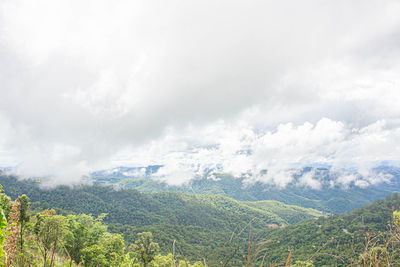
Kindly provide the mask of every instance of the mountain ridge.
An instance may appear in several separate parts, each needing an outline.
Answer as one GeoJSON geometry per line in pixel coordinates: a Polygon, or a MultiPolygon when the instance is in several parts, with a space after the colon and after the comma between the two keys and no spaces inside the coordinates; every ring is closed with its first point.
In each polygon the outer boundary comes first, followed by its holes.
{"type": "MultiPolygon", "coordinates": [[[[242,201],[250,201],[275,200],[290,205],[295,205],[320,210],[327,213],[336,213],[349,212],[354,209],[370,203],[374,200],[384,198],[386,195],[400,191],[400,168],[389,165],[381,165],[374,168],[369,179],[377,184],[369,184],[369,186],[363,186],[362,176],[354,170],[347,170],[346,175],[354,175],[347,179],[354,179],[349,182],[341,185],[331,186],[333,180],[339,178],[331,176],[337,174],[324,167],[305,167],[298,171],[294,172],[293,181],[284,187],[280,187],[264,183],[257,180],[249,184],[247,177],[236,178],[228,174],[214,173],[212,177],[208,175],[190,180],[189,182],[180,186],[169,185],[161,179],[146,175],[136,177],[116,176],[93,176],[87,179],[95,184],[105,184],[114,186],[118,188],[133,189],[143,192],[153,193],[167,191],[179,191],[191,194],[217,194],[227,196],[242,201]],[[301,184],[302,177],[309,174],[314,175],[307,178],[317,180],[323,185],[319,188],[313,188],[301,184]],[[376,180],[381,178],[382,182],[376,182],[376,180]]],[[[142,171],[143,175],[151,171],[142,171]]],[[[158,164],[156,168],[161,168],[158,164]]]]}

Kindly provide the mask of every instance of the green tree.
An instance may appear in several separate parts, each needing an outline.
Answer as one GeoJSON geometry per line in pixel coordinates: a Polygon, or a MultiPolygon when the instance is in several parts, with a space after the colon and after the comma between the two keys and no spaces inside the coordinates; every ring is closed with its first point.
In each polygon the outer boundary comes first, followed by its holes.
{"type": "Polygon", "coordinates": [[[10,197],[8,196],[4,193],[2,192],[4,191],[2,186],[0,183],[0,207],[1,207],[4,214],[7,219],[9,214],[9,213],[11,210],[13,204],[10,197]]]}
{"type": "Polygon", "coordinates": [[[7,226],[8,226],[6,218],[3,212],[2,208],[0,208],[0,266],[6,266],[7,258],[3,247],[6,242],[7,231],[6,230],[7,226]]]}
{"type": "Polygon", "coordinates": [[[134,245],[133,246],[134,252],[135,252],[138,259],[141,263],[143,263],[144,267],[147,267],[150,262],[154,259],[156,254],[159,250],[160,249],[158,244],[153,242],[152,237],[152,233],[148,232],[144,232],[138,234],[139,239],[136,240],[134,245]]]}
{"type": "Polygon", "coordinates": [[[29,202],[29,198],[24,194],[23,195],[18,197],[19,203],[20,201],[20,206],[19,221],[20,229],[19,233],[20,237],[20,246],[21,252],[23,249],[24,241],[23,237],[25,229],[26,223],[29,222],[30,217],[29,210],[29,206],[30,206],[29,202]]]}
{"type": "Polygon", "coordinates": [[[152,264],[155,267],[166,267],[175,266],[175,261],[172,254],[170,252],[169,254],[164,256],[164,255],[159,254],[155,256],[153,261],[152,264]]]}
{"type": "Polygon", "coordinates": [[[98,242],[100,238],[107,230],[107,226],[101,223],[106,214],[101,215],[96,219],[91,216],[84,214],[79,215],[67,215],[67,230],[64,236],[64,243],[65,247],[69,254],[70,258],[78,264],[82,261],[82,250],[87,247],[93,246],[98,242]]]}
{"type": "Polygon", "coordinates": [[[6,195],[6,194],[2,193],[3,191],[2,185],[0,183],[0,266],[5,266],[7,262],[6,254],[4,248],[4,246],[7,240],[7,237],[9,234],[7,230],[8,225],[7,221],[7,217],[11,209],[12,205],[11,198],[6,195]]]}
{"type": "Polygon", "coordinates": [[[121,266],[126,257],[124,253],[125,247],[123,237],[119,234],[104,233],[101,237],[96,244],[83,248],[81,252],[82,258],[85,266],[101,266],[105,267],[112,266],[121,266]]]}
{"type": "Polygon", "coordinates": [[[124,240],[122,236],[123,235],[118,234],[104,233],[102,237],[100,238],[99,243],[103,247],[103,251],[106,258],[111,266],[121,266],[121,264],[124,260],[125,254],[124,255],[125,247],[124,240]]]}
{"type": "Polygon", "coordinates": [[[110,265],[107,259],[103,253],[104,248],[101,246],[97,244],[96,244],[89,247],[85,247],[82,251],[82,257],[84,264],[84,266],[101,266],[105,267],[110,265]]]}
{"type": "Polygon", "coordinates": [[[60,215],[56,215],[56,212],[53,210],[45,210],[40,213],[36,215],[36,222],[34,225],[34,231],[36,242],[38,246],[44,262],[44,266],[53,266],[54,262],[54,257],[56,253],[58,248],[58,244],[62,235],[64,231],[66,222],[66,218],[60,215]]]}

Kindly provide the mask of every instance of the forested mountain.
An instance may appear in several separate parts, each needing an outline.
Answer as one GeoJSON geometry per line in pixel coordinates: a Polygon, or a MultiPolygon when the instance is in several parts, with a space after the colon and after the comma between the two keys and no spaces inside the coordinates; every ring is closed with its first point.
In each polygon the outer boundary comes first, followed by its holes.
{"type": "MultiPolygon", "coordinates": [[[[156,165],[141,168],[137,167],[133,168],[121,167],[110,170],[99,171],[92,174],[89,179],[96,184],[106,184],[116,186],[117,188],[134,189],[143,192],[153,193],[167,191],[179,191],[191,194],[216,194],[230,197],[242,201],[275,200],[286,204],[299,206],[316,209],[329,213],[336,213],[349,212],[364,205],[372,203],[375,200],[384,198],[388,194],[400,191],[400,168],[387,165],[383,165],[375,167],[373,175],[377,177],[387,175],[391,179],[384,180],[380,183],[374,184],[364,187],[357,186],[354,181],[347,183],[349,184],[332,186],[333,180],[338,178],[326,167],[306,167],[299,170],[293,181],[283,188],[264,184],[259,182],[251,183],[246,182],[246,178],[235,178],[227,174],[215,173],[201,177],[192,180],[188,183],[180,186],[171,186],[152,176],[162,166],[156,165]],[[315,189],[305,186],[299,185],[299,179],[305,174],[313,172],[317,179],[321,182],[321,188],[315,189]]],[[[362,177],[356,170],[355,170],[347,170],[350,175],[362,177]]]]}
{"type": "MultiPolygon", "coordinates": [[[[154,194],[141,193],[135,190],[115,190],[111,187],[101,186],[58,187],[53,189],[41,189],[37,181],[31,180],[19,181],[14,177],[1,176],[0,181],[6,194],[13,198],[26,194],[31,200],[33,209],[58,208],[63,214],[74,213],[79,214],[83,213],[98,216],[103,213],[108,213],[103,222],[108,223],[110,231],[123,233],[128,242],[134,242],[137,233],[148,231],[152,232],[155,240],[159,243],[164,252],[169,252],[175,239],[190,259],[200,259],[221,250],[216,257],[221,259],[226,256],[224,250],[229,252],[231,244],[225,245],[235,231],[240,232],[251,221],[252,231],[260,234],[267,231],[271,228],[288,224],[307,218],[322,215],[322,213],[315,210],[286,205],[282,203],[272,202],[241,202],[227,197],[215,195],[190,195],[177,192],[165,192],[154,194]]],[[[245,229],[237,241],[242,247],[246,247],[246,234],[249,229],[245,229]]]]}
{"type": "Polygon", "coordinates": [[[288,205],[281,202],[276,201],[272,200],[265,200],[263,201],[258,201],[250,202],[252,201],[242,202],[247,205],[261,210],[269,211],[273,211],[273,213],[277,215],[288,223],[290,224],[298,222],[302,220],[310,217],[310,215],[315,215],[313,216],[318,217],[322,215],[319,211],[309,208],[305,208],[293,205],[288,205]]]}
{"type": "Polygon", "coordinates": [[[400,194],[388,195],[386,201],[382,200],[377,200],[372,204],[356,209],[348,214],[336,214],[331,216],[308,220],[288,226],[283,229],[276,229],[268,234],[268,242],[263,247],[268,250],[269,261],[281,263],[286,261],[290,250],[293,260],[303,260],[312,259],[316,267],[317,266],[360,266],[355,263],[359,260],[363,253],[372,253],[371,256],[382,261],[389,253],[394,253],[391,260],[392,265],[383,262],[379,264],[375,265],[371,263],[363,266],[399,266],[400,262],[397,247],[390,243],[395,239],[392,235],[393,230],[398,235],[398,225],[392,225],[393,211],[400,209],[400,194]],[[394,247],[387,247],[390,245],[394,247]]]}

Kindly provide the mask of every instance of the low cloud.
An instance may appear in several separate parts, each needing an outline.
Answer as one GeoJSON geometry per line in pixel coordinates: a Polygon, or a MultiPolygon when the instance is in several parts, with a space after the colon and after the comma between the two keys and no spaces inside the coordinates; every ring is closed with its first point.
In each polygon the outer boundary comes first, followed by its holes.
{"type": "MultiPolygon", "coordinates": [[[[369,162],[398,159],[400,149],[395,140],[399,137],[400,109],[398,104],[399,94],[400,51],[398,43],[400,28],[400,3],[394,0],[336,1],[327,3],[315,0],[295,1],[203,1],[148,2],[120,0],[116,1],[102,0],[97,1],[3,0],[0,7],[0,166],[16,166],[16,171],[23,177],[48,176],[56,184],[80,183],[80,177],[93,170],[108,168],[119,164],[126,165],[157,163],[165,166],[160,172],[165,180],[172,184],[184,183],[211,168],[218,168],[235,176],[250,175],[264,182],[285,186],[292,179],[283,173],[294,166],[319,162],[335,166],[354,165],[368,169],[369,162]],[[267,168],[270,174],[257,175],[267,168]]],[[[316,181],[304,180],[304,185],[318,187],[316,181]]]]}
{"type": "MultiPolygon", "coordinates": [[[[144,145],[132,154],[119,155],[135,165],[163,164],[163,166],[157,174],[164,181],[171,184],[181,184],[205,175],[209,171],[220,173],[227,173],[235,177],[245,177],[246,183],[259,182],[284,187],[295,181],[298,170],[306,166],[329,166],[329,175],[335,180],[333,186],[347,187],[354,183],[359,186],[372,185],[384,182],[389,182],[392,176],[387,174],[377,173],[372,170],[380,164],[383,158],[395,162],[399,154],[397,141],[400,136],[400,126],[395,128],[384,121],[379,121],[361,128],[351,128],[346,123],[324,118],[314,124],[307,122],[301,125],[294,125],[290,123],[280,125],[273,131],[262,131],[243,121],[229,124],[220,121],[203,128],[188,128],[183,132],[177,132],[171,129],[163,138],[154,141],[149,145],[144,145]]],[[[303,175],[297,180],[297,184],[315,189],[321,189],[322,181],[318,179],[319,174],[312,171],[303,175]]]]}

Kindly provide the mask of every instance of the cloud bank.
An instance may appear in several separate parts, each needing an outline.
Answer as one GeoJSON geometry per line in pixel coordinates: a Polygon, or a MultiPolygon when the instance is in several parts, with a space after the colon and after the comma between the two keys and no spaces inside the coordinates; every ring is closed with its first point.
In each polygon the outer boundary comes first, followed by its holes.
{"type": "Polygon", "coordinates": [[[333,165],[356,164],[363,168],[368,162],[399,158],[399,146],[395,141],[399,134],[400,112],[399,98],[400,48],[400,4],[397,0],[337,1],[171,1],[98,1],[2,0],[0,6],[0,166],[15,165],[18,173],[24,176],[51,176],[57,184],[79,182],[82,174],[119,163],[144,165],[148,162],[157,162],[166,165],[161,171],[170,183],[183,183],[207,165],[223,166],[224,171],[237,175],[268,168],[269,174],[258,178],[283,187],[291,179],[282,171],[291,165],[325,161],[333,165]]]}
{"type": "MultiPolygon", "coordinates": [[[[236,177],[247,177],[251,182],[258,181],[268,184],[284,187],[294,181],[294,177],[299,168],[306,166],[329,166],[331,175],[337,178],[334,185],[346,187],[352,182],[357,182],[362,178],[368,185],[390,180],[388,176],[373,174],[372,169],[381,163],[382,159],[397,162],[400,151],[398,143],[400,136],[400,125],[395,128],[383,120],[361,128],[352,128],[346,123],[323,118],[314,124],[307,122],[297,126],[291,123],[281,124],[273,131],[257,129],[244,120],[233,123],[220,122],[203,127],[188,127],[183,133],[170,129],[163,137],[135,149],[128,149],[116,157],[120,160],[117,165],[124,165],[128,163],[139,165],[148,165],[161,164],[165,166],[155,174],[162,180],[170,184],[177,185],[188,182],[192,179],[203,176],[211,170],[230,174],[236,177]],[[358,174],[343,172],[343,168],[351,170],[356,169],[358,174]]],[[[308,186],[314,189],[318,189],[322,186],[321,181],[315,180],[315,173],[311,172],[299,178],[299,186],[308,186]]]]}

